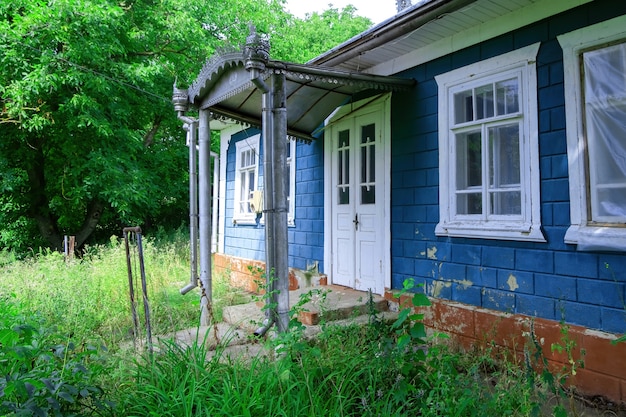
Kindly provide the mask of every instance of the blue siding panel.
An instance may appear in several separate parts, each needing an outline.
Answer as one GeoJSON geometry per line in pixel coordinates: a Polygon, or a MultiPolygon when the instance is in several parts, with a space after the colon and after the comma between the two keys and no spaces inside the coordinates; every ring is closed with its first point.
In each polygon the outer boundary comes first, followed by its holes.
{"type": "Polygon", "coordinates": [[[508,247],[497,247],[494,246],[490,247],[483,248],[482,255],[482,265],[489,267],[495,267],[502,268],[513,269],[515,265],[515,249],[508,247]]]}
{"type": "Polygon", "coordinates": [[[598,270],[597,268],[598,262],[597,255],[589,253],[571,252],[557,252],[555,255],[555,272],[559,274],[572,276],[593,278],[597,277],[598,270]]]}
{"type": "Polygon", "coordinates": [[[534,277],[533,273],[528,272],[504,270],[498,270],[497,279],[498,289],[504,290],[516,293],[518,292],[532,294],[534,293],[534,277]]]}
{"type": "Polygon", "coordinates": [[[554,263],[552,251],[538,250],[516,249],[515,265],[515,269],[523,271],[530,271],[548,273],[552,273],[554,270],[554,263]]]}
{"type": "Polygon", "coordinates": [[[601,315],[602,309],[601,307],[592,305],[572,302],[562,302],[563,308],[562,315],[566,322],[584,326],[597,329],[601,329],[601,315]]]}
{"type": "Polygon", "coordinates": [[[547,319],[556,320],[556,310],[555,301],[549,298],[533,296],[534,295],[518,294],[516,302],[516,312],[534,317],[539,317],[547,319]]]}
{"type": "Polygon", "coordinates": [[[605,307],[620,308],[626,307],[624,301],[624,284],[606,281],[601,281],[589,279],[577,279],[577,285],[578,301],[584,303],[597,305],[605,307]]]}
{"type": "Polygon", "coordinates": [[[482,292],[479,287],[471,286],[467,286],[460,284],[455,283],[452,287],[452,300],[463,303],[473,305],[481,305],[482,292]]]}
{"type": "Polygon", "coordinates": [[[489,309],[510,313],[515,313],[515,295],[509,292],[491,289],[484,289],[482,296],[482,306],[489,309]]]}
{"type": "Polygon", "coordinates": [[[626,332],[626,311],[624,308],[618,309],[611,309],[605,308],[601,310],[601,314],[602,328],[606,331],[620,334],[620,335],[626,332]]]}
{"type": "Polygon", "coordinates": [[[552,299],[560,300],[577,301],[577,281],[575,278],[557,275],[545,274],[535,274],[535,294],[540,296],[554,298],[552,299]]]}
{"type": "Polygon", "coordinates": [[[498,271],[497,269],[481,267],[467,266],[466,270],[467,276],[468,281],[473,283],[474,286],[489,288],[497,288],[497,277],[498,271]]]}

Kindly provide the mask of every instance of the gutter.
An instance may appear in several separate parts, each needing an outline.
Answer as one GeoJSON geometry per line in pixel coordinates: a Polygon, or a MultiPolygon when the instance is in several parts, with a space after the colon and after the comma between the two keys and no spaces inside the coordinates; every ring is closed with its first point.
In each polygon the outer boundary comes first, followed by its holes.
{"type": "Polygon", "coordinates": [[[308,64],[335,67],[349,60],[387,43],[411,33],[430,21],[435,20],[445,15],[456,11],[474,2],[475,0],[429,0],[419,3],[403,11],[397,15],[333,48],[306,63],[308,64]]]}

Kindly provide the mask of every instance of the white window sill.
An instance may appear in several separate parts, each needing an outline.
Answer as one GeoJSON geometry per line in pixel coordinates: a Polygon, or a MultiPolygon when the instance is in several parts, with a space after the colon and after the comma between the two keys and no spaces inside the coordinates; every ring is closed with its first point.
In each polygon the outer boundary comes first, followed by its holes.
{"type": "MultiPolygon", "coordinates": [[[[233,218],[232,225],[248,226],[255,226],[259,225],[264,226],[265,224],[264,216],[261,216],[261,219],[257,222],[256,218],[249,217],[245,217],[233,218]]],[[[295,227],[295,219],[288,219],[287,223],[288,227],[295,227]]]]}
{"type": "Polygon", "coordinates": [[[486,223],[446,223],[442,222],[436,225],[435,234],[439,236],[491,239],[519,241],[546,242],[546,240],[539,225],[512,225],[501,224],[493,225],[486,223]]]}
{"type": "Polygon", "coordinates": [[[234,224],[232,225],[251,226],[255,226],[258,224],[255,217],[248,216],[246,217],[234,217],[232,222],[234,224]]]}
{"type": "Polygon", "coordinates": [[[567,231],[564,239],[565,243],[577,245],[577,250],[582,251],[626,251],[626,228],[616,227],[584,226],[571,225],[567,231]]]}

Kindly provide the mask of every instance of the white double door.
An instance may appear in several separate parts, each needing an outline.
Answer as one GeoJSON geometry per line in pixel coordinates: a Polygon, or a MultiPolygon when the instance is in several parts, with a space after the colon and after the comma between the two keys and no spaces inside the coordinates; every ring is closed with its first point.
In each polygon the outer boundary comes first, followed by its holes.
{"type": "Polygon", "coordinates": [[[332,124],[328,146],[331,150],[331,188],[327,189],[331,196],[331,241],[332,273],[331,278],[333,283],[365,291],[371,289],[373,293],[383,294],[389,259],[389,247],[386,243],[385,234],[389,224],[384,209],[389,206],[385,191],[386,183],[385,179],[388,149],[385,145],[384,113],[378,106],[375,110],[351,117],[345,117],[332,124]]]}

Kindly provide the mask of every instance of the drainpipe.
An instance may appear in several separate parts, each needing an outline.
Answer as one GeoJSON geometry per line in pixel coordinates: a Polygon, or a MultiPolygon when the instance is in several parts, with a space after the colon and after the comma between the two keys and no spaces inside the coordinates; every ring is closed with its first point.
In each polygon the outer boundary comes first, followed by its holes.
{"type": "Polygon", "coordinates": [[[189,147],[189,194],[190,238],[190,283],[181,289],[180,292],[183,296],[198,286],[197,262],[198,224],[198,201],[197,154],[196,146],[197,140],[197,130],[198,120],[184,115],[188,108],[188,98],[187,91],[179,89],[174,84],[173,95],[173,103],[178,115],[178,119],[183,122],[183,129],[187,131],[187,144],[189,147]]]}
{"type": "Polygon", "coordinates": [[[266,249],[272,247],[273,262],[275,277],[272,288],[277,308],[276,315],[277,324],[279,332],[287,332],[289,325],[289,292],[288,269],[288,221],[287,182],[288,178],[286,165],[287,153],[287,119],[286,96],[286,78],[284,74],[272,74],[272,91],[267,95],[272,95],[271,103],[272,133],[268,144],[266,140],[265,172],[272,172],[269,180],[272,184],[271,196],[272,204],[268,209],[273,218],[273,231],[274,243],[266,239],[266,249]],[[267,149],[271,150],[268,155],[267,149]]]}
{"type": "Polygon", "coordinates": [[[266,260],[266,280],[270,296],[266,301],[268,305],[266,320],[263,326],[255,331],[255,335],[262,336],[275,321],[279,332],[287,332],[289,319],[287,212],[286,179],[286,144],[287,137],[285,79],[284,73],[271,75],[271,82],[269,87],[262,79],[269,57],[269,41],[257,34],[252,25],[244,49],[245,67],[250,73],[251,82],[263,92],[262,103],[263,111],[262,118],[264,181],[265,250],[266,260]]]}
{"type": "Polygon", "coordinates": [[[218,214],[219,210],[218,207],[219,203],[218,199],[219,193],[219,171],[220,169],[219,156],[216,152],[211,152],[210,156],[213,160],[213,178],[212,201],[212,216],[211,223],[212,227],[211,236],[211,253],[215,253],[219,250],[217,248],[218,242],[218,214]]]}
{"type": "Polygon", "coordinates": [[[210,184],[211,180],[210,163],[210,123],[211,115],[208,110],[200,110],[199,115],[198,136],[199,156],[198,160],[199,178],[198,202],[199,206],[199,240],[200,262],[200,278],[202,290],[201,301],[201,309],[200,326],[208,326],[210,323],[209,304],[212,300],[211,254],[211,205],[210,184]]]}

